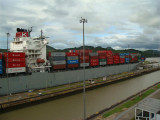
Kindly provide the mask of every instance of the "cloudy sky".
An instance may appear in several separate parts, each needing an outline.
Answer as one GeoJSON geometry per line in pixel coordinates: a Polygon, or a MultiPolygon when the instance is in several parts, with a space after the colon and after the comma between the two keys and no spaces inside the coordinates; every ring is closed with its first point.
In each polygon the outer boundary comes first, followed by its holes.
{"type": "Polygon", "coordinates": [[[17,27],[24,28],[28,28],[33,26],[33,31],[31,34],[32,37],[39,36],[40,34],[40,30],[42,29],[45,36],[49,37],[49,43],[52,47],[62,49],[72,47],[77,47],[82,45],[82,23],[79,22],[80,18],[83,17],[89,21],[85,25],[85,44],[87,45],[107,47],[110,46],[116,49],[123,49],[127,48],[128,44],[132,48],[143,50],[148,49],[156,49],[160,48],[160,0],[0,0],[0,48],[6,48],[6,33],[10,32],[11,36],[10,36],[9,40],[12,41],[15,35],[17,27]]]}

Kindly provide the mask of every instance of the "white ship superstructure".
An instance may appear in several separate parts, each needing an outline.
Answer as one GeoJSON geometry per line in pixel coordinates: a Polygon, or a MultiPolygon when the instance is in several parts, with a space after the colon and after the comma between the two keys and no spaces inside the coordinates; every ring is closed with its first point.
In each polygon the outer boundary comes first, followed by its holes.
{"type": "Polygon", "coordinates": [[[41,71],[41,72],[46,70],[49,66],[47,66],[48,64],[46,57],[46,46],[48,43],[48,39],[47,41],[46,37],[42,36],[42,30],[41,32],[41,36],[37,38],[34,38],[30,37],[30,34],[31,30],[28,30],[17,28],[17,32],[13,42],[11,42],[10,47],[10,51],[13,52],[25,52],[26,56],[26,66],[29,70],[30,71],[41,71]]]}

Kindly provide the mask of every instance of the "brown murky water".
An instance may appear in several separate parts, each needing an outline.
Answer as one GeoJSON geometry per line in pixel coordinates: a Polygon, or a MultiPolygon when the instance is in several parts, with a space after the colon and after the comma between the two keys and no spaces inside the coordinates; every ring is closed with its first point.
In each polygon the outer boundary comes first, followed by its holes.
{"type": "MultiPolygon", "coordinates": [[[[78,94],[55,100],[49,102],[20,109],[2,114],[0,114],[0,120],[79,120],[83,118],[83,94],[78,94]]],[[[105,108],[110,106],[144,89],[160,81],[160,71],[159,71],[152,73],[136,78],[124,81],[118,83],[88,91],[87,90],[86,96],[86,100],[87,116],[97,112],[98,111],[105,108]]]]}

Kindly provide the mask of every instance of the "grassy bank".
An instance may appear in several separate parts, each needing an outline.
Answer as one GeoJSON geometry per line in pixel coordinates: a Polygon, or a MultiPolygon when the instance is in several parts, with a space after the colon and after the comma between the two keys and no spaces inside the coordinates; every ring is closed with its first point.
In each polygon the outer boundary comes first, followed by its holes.
{"type": "Polygon", "coordinates": [[[114,109],[108,112],[103,115],[104,118],[109,116],[113,114],[118,112],[122,112],[124,108],[128,108],[132,106],[140,101],[152,93],[159,89],[160,89],[160,84],[159,84],[154,87],[148,90],[139,96],[136,97],[129,101],[118,107],[117,107],[114,109]]]}

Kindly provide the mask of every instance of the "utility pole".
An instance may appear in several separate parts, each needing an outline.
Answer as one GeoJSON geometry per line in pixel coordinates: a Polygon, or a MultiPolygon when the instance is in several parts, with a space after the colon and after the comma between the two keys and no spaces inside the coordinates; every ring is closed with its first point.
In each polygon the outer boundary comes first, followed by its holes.
{"type": "Polygon", "coordinates": [[[129,43],[128,45],[128,60],[129,58],[128,67],[128,74],[130,72],[129,67],[130,62],[129,53],[129,43]]]}
{"type": "Polygon", "coordinates": [[[81,17],[80,23],[83,23],[83,64],[84,62],[83,67],[84,78],[83,83],[83,97],[84,111],[84,120],[86,119],[86,104],[85,91],[85,47],[84,34],[84,23],[87,23],[87,19],[85,19],[81,17]]]}
{"type": "Polygon", "coordinates": [[[8,99],[8,103],[9,101],[9,93],[10,95],[9,85],[8,72],[8,41],[10,34],[9,32],[5,34],[7,34],[7,68],[6,73],[7,71],[7,76],[8,88],[7,93],[8,99]]]}

